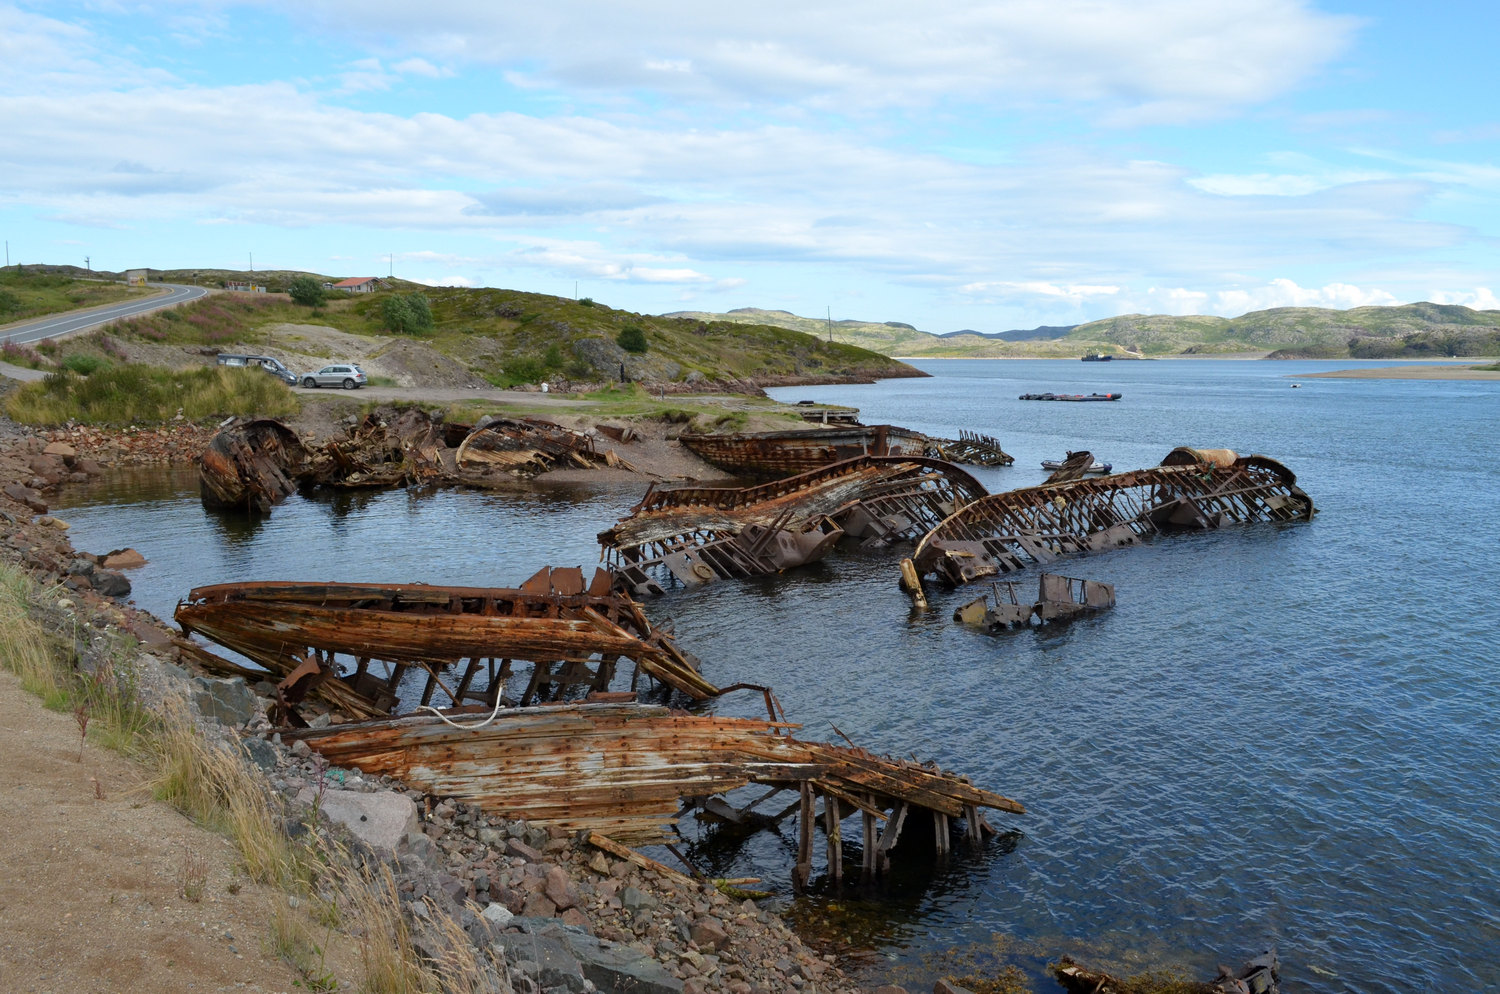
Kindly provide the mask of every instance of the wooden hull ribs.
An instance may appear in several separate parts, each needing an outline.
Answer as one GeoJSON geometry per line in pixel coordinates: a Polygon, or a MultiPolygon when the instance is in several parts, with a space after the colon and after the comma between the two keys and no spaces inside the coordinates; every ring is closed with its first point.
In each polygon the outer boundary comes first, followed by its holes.
{"type": "Polygon", "coordinates": [[[586,588],[580,569],[544,569],[518,589],[389,584],[265,582],[220,584],[193,589],[174,614],[185,633],[199,634],[254,661],[281,680],[277,700],[295,724],[295,705],[310,694],[358,719],[382,717],[397,709],[426,706],[491,708],[607,692],[622,664],[697,701],[719,694],[719,689],[700,675],[696,660],[676,647],[669,635],[652,629],[638,603],[614,590],[614,578],[601,569],[586,588]]]}
{"type": "Polygon", "coordinates": [[[1307,521],[1315,514],[1312,500],[1296,484],[1295,475],[1279,462],[1259,455],[1241,457],[1228,450],[1175,449],[1160,466],[1090,479],[1075,479],[989,495],[964,506],[931,530],[918,544],[912,558],[918,575],[935,575],[946,583],[957,585],[1039,564],[1045,565],[1064,555],[1101,551],[1127,545],[1163,532],[1212,529],[1235,523],[1307,521]]]}
{"type": "Polygon", "coordinates": [[[948,463],[919,457],[861,456],[782,480],[741,489],[696,487],[652,488],[627,517],[599,535],[606,563],[637,596],[663,593],[662,583],[672,579],[689,586],[724,579],[771,574],[821,559],[846,535],[875,545],[917,538],[959,508],[987,493],[973,477],[948,463]]]}
{"type": "Polygon", "coordinates": [[[678,442],[709,463],[736,475],[778,479],[800,474],[860,456],[898,456],[935,458],[953,463],[998,466],[1010,465],[1014,461],[993,437],[961,429],[959,439],[934,438],[912,430],[892,425],[838,425],[809,429],[754,433],[682,435],[678,442]]]}
{"type": "Polygon", "coordinates": [[[789,735],[797,726],[779,722],[678,712],[649,704],[586,703],[507,710],[487,724],[468,727],[430,715],[282,733],[302,740],[334,764],[394,777],[435,795],[469,800],[494,813],[580,831],[588,830],[634,846],[677,841],[679,817],[695,807],[773,823],[800,811],[799,881],[811,871],[815,822],[823,822],[831,877],[843,877],[842,821],[858,816],[864,828],[864,870],[882,873],[904,828],[930,818],[938,852],[947,852],[958,819],[971,839],[995,832],[983,818],[982,809],[1025,813],[1020,803],[971,785],[967,779],[931,765],[876,755],[856,747],[804,742],[789,735]],[[728,793],[755,784],[773,788],[739,809],[723,798],[728,793]],[[796,798],[772,816],[751,809],[783,791],[796,798]]]}

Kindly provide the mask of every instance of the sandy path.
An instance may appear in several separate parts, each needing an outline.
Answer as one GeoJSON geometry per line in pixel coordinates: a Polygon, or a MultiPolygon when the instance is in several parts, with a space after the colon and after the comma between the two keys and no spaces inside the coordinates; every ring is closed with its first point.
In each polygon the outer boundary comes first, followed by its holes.
{"type": "Polygon", "coordinates": [[[229,892],[234,855],[228,840],[195,827],[176,811],[151,800],[138,765],[89,743],[79,763],[79,730],[72,716],[48,712],[9,672],[0,672],[0,754],[5,756],[4,804],[0,804],[0,989],[10,992],[236,991],[292,992],[296,973],[264,949],[273,893],[245,883],[235,895],[229,892]],[[181,896],[185,862],[190,856],[207,870],[200,901],[194,903],[181,896]],[[95,779],[104,797],[96,798],[95,779]]]}

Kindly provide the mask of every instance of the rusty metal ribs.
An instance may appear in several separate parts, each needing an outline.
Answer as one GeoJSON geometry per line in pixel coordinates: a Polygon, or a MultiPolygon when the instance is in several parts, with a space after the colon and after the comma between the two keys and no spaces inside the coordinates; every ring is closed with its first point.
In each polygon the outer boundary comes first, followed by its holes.
{"type": "Polygon", "coordinates": [[[1311,520],[1314,502],[1296,485],[1295,476],[1284,465],[1263,456],[1238,457],[1232,451],[1176,449],[1161,466],[1096,478],[1054,483],[990,495],[964,507],[932,529],[918,545],[913,557],[918,572],[956,585],[1023,568],[1030,562],[1045,564],[1067,554],[1086,553],[1129,544],[1164,531],[1216,528],[1234,522],[1311,520]]]}
{"type": "Polygon", "coordinates": [[[965,465],[1008,466],[1014,464],[1014,457],[1003,451],[999,442],[995,438],[961,428],[958,439],[929,438],[925,451],[927,456],[965,465]]]}
{"type": "Polygon", "coordinates": [[[893,425],[853,425],[753,433],[681,435],[679,443],[707,462],[738,475],[767,478],[782,478],[804,473],[835,463],[861,456],[922,456],[929,440],[920,433],[893,425]]]}
{"type": "Polygon", "coordinates": [[[946,463],[925,458],[864,456],[770,483],[742,489],[687,487],[650,490],[629,516],[599,535],[605,561],[637,595],[662,593],[660,582],[670,576],[685,585],[777,572],[821,559],[845,534],[873,545],[915,539],[963,505],[987,493],[968,473],[946,463]]]}
{"type": "Polygon", "coordinates": [[[196,632],[256,662],[281,679],[291,676],[311,657],[318,666],[305,672],[310,682],[295,689],[297,698],[310,691],[355,718],[370,718],[438,701],[450,706],[522,704],[608,690],[620,663],[632,663],[638,672],[698,700],[717,695],[720,690],[699,674],[696,660],[676,647],[669,635],[653,629],[637,602],[615,591],[615,578],[601,569],[586,588],[580,568],[542,570],[518,589],[389,584],[265,582],[220,584],[193,589],[174,615],[186,634],[196,632]]]}

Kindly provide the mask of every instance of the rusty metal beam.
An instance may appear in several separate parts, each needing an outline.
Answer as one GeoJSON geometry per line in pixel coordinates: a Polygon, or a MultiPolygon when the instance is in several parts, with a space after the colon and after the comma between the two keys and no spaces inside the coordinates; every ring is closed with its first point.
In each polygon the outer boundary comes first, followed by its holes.
{"type": "Polygon", "coordinates": [[[1312,500],[1296,485],[1296,478],[1284,465],[1263,456],[1195,456],[1196,450],[1178,449],[1168,456],[1169,464],[1091,479],[1078,479],[989,495],[960,509],[923,536],[912,557],[918,571],[957,585],[1022,568],[1029,562],[1045,564],[1061,556],[1124,546],[1164,531],[1215,528],[1231,523],[1309,521],[1315,512],[1312,500]]]}

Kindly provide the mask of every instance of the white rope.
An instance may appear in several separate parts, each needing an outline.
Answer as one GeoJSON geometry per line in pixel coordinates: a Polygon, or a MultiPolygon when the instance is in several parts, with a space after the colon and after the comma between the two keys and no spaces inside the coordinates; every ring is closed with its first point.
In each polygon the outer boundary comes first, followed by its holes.
{"type": "Polygon", "coordinates": [[[459,730],[478,731],[495,720],[500,709],[502,695],[497,692],[495,705],[490,716],[477,724],[467,725],[458,723],[451,720],[437,709],[427,705],[420,705],[417,710],[430,712],[446,724],[459,730]]]}

